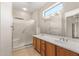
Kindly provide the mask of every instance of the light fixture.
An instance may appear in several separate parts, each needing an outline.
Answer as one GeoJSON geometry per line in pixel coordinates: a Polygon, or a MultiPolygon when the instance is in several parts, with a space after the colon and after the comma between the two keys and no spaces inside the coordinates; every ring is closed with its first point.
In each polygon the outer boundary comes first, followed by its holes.
{"type": "Polygon", "coordinates": [[[29,9],[25,8],[21,8],[25,11],[27,11],[29,9]]]}

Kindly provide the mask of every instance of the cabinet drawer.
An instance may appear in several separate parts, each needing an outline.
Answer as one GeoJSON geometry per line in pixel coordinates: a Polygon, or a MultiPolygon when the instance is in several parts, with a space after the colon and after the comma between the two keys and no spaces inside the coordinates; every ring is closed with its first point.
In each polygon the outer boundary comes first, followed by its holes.
{"type": "Polygon", "coordinates": [[[46,56],[56,56],[56,49],[55,45],[48,42],[46,42],[46,56]]]}
{"type": "Polygon", "coordinates": [[[45,47],[46,42],[42,40],[41,41],[41,55],[44,56],[45,56],[46,46],[45,47]]]}
{"type": "Polygon", "coordinates": [[[44,52],[45,49],[46,48],[41,46],[41,50],[43,50],[44,52]]]}
{"type": "Polygon", "coordinates": [[[41,40],[41,44],[45,44],[45,41],[41,40]]]}
{"type": "Polygon", "coordinates": [[[36,48],[39,53],[40,51],[40,39],[37,39],[37,42],[36,47],[38,48],[36,48]]]}
{"type": "Polygon", "coordinates": [[[33,46],[36,50],[36,39],[37,38],[33,37],[33,46]]]}

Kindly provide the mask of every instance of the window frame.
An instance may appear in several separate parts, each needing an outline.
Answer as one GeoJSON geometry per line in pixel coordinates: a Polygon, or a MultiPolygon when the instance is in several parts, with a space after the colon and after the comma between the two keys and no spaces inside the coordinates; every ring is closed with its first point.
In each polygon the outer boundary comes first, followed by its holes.
{"type": "MultiPolygon", "coordinates": [[[[48,17],[46,16],[45,16],[45,12],[46,12],[52,8],[53,8],[58,5],[64,2],[58,2],[56,3],[43,11],[43,17],[48,17]]],[[[49,16],[52,14],[48,15],[49,16]]]]}

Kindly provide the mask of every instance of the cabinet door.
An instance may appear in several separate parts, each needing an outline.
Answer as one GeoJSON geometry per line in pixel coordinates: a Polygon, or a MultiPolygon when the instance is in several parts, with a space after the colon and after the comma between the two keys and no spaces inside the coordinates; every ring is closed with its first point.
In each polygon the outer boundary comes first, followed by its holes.
{"type": "Polygon", "coordinates": [[[68,50],[60,47],[57,47],[57,56],[78,56],[78,54],[68,50]]]}
{"type": "Polygon", "coordinates": [[[37,42],[36,47],[37,51],[40,52],[40,39],[37,38],[37,42]]]}
{"type": "Polygon", "coordinates": [[[46,47],[45,49],[46,45],[45,47],[45,41],[41,40],[41,55],[44,56],[45,56],[45,51],[46,47]]]}
{"type": "Polygon", "coordinates": [[[54,45],[50,43],[46,42],[46,56],[55,56],[55,45],[54,45]]]}
{"type": "Polygon", "coordinates": [[[37,38],[33,37],[33,47],[36,48],[36,39],[37,38]]]}

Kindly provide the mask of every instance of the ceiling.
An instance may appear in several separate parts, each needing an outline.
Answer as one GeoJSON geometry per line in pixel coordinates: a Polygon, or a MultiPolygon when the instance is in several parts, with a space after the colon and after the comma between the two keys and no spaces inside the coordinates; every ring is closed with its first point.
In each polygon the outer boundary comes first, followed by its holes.
{"type": "Polygon", "coordinates": [[[45,2],[13,2],[13,8],[18,10],[22,10],[23,12],[22,8],[27,8],[29,12],[32,12],[41,7],[45,4],[47,3],[45,2]]]}

